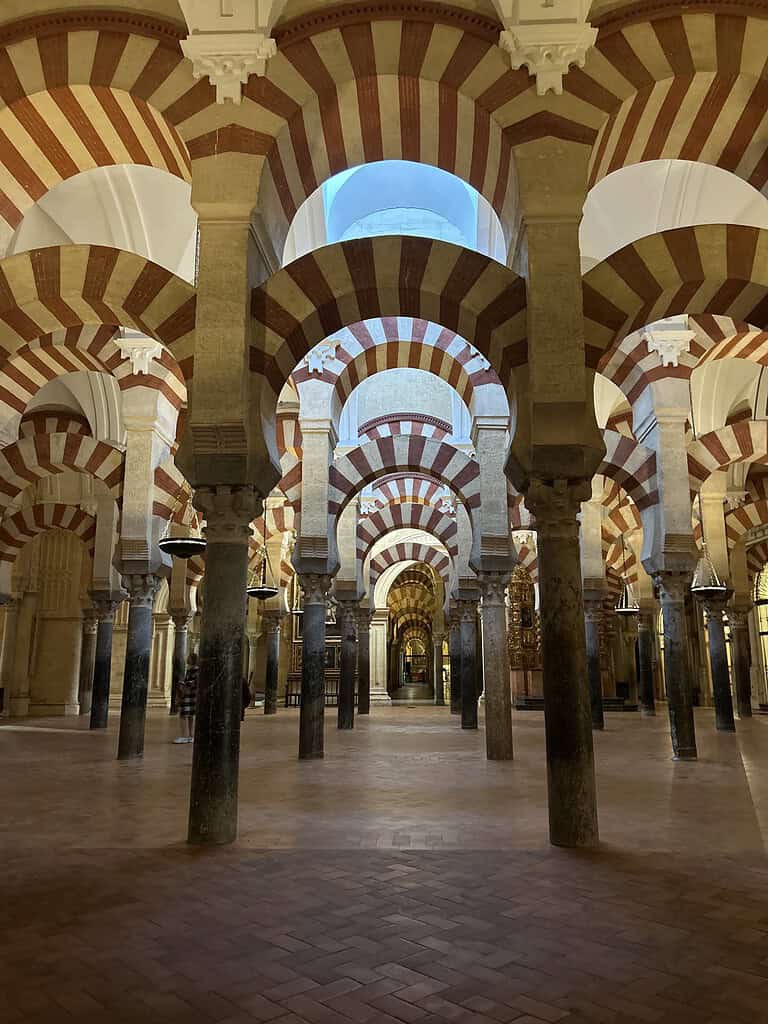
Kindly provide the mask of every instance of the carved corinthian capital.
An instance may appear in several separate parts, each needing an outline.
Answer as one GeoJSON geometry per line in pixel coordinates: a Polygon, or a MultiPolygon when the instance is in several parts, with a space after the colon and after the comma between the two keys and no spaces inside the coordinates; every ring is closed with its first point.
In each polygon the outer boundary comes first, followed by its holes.
{"type": "Polygon", "coordinates": [[[262,514],[263,500],[253,487],[221,487],[201,487],[196,490],[194,498],[194,506],[206,519],[205,536],[209,543],[224,543],[247,544],[251,536],[250,523],[262,514]]]}
{"type": "Polygon", "coordinates": [[[525,495],[525,506],[535,518],[538,536],[574,536],[578,534],[579,525],[576,518],[582,502],[590,500],[591,494],[591,483],[585,480],[569,481],[562,479],[548,482],[533,478],[525,495]]]}

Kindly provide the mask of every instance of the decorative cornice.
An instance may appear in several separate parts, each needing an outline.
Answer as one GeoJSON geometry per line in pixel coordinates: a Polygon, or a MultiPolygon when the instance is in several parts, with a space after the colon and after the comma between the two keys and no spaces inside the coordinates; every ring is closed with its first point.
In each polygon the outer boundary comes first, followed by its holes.
{"type": "Polygon", "coordinates": [[[401,422],[415,422],[439,428],[450,434],[452,430],[451,424],[437,417],[424,414],[403,412],[399,413],[387,414],[372,418],[359,426],[358,433],[363,434],[384,425],[401,422]]]}
{"type": "Polygon", "coordinates": [[[180,42],[186,35],[186,26],[136,12],[130,12],[105,9],[90,9],[82,11],[72,10],[44,14],[16,20],[0,27],[0,47],[5,47],[31,37],[43,38],[68,32],[89,31],[122,32],[154,39],[180,52],[180,42]]]}
{"type": "Polygon", "coordinates": [[[591,16],[591,24],[598,29],[598,46],[601,39],[620,31],[630,25],[645,22],[650,22],[683,15],[708,14],[768,18],[768,2],[761,0],[750,2],[743,0],[691,0],[687,3],[669,2],[662,0],[639,0],[639,2],[624,5],[601,14],[591,16]]]}
{"type": "Polygon", "coordinates": [[[376,20],[393,20],[416,21],[441,24],[462,30],[487,42],[497,44],[501,26],[497,20],[469,10],[454,7],[448,4],[426,0],[370,0],[366,3],[343,4],[299,16],[276,27],[274,35],[279,48],[302,41],[318,33],[359,24],[367,24],[376,20]]]}

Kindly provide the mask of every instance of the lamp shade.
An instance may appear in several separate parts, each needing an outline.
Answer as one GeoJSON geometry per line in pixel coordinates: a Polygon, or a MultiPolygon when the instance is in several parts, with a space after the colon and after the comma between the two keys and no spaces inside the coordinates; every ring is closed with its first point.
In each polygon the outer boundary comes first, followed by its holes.
{"type": "Polygon", "coordinates": [[[160,550],[173,557],[183,559],[187,559],[205,551],[206,547],[206,540],[201,537],[190,536],[188,537],[165,537],[158,542],[160,550]]]}
{"type": "Polygon", "coordinates": [[[727,594],[728,587],[720,578],[705,548],[695,568],[690,590],[695,596],[701,600],[721,598],[727,594]]]}
{"type": "Polygon", "coordinates": [[[618,601],[615,607],[615,612],[620,615],[637,615],[640,611],[639,605],[635,597],[633,589],[630,583],[625,580],[623,584],[621,593],[618,601]]]}
{"type": "Polygon", "coordinates": [[[278,595],[278,588],[267,580],[267,569],[269,567],[271,576],[271,566],[269,566],[269,562],[266,545],[264,545],[261,554],[261,565],[258,573],[254,573],[246,588],[246,593],[249,598],[260,600],[267,600],[278,595]]]}

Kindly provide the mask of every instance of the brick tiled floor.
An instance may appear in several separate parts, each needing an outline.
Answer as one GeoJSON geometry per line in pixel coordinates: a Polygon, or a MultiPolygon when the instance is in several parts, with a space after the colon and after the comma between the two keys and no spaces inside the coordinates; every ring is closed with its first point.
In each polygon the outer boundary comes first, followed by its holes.
{"type": "Polygon", "coordinates": [[[228,850],[192,851],[183,842],[191,749],[170,744],[175,724],[162,715],[150,719],[144,763],[125,765],[114,762],[115,732],[95,736],[70,719],[4,724],[0,730],[0,1021],[4,1022],[310,1022],[506,1022],[734,1024],[768,1021],[768,869],[763,842],[768,819],[768,718],[739,724],[737,736],[717,736],[708,711],[697,715],[701,760],[695,765],[670,762],[665,717],[609,716],[606,733],[596,738],[603,848],[587,855],[547,847],[542,721],[539,715],[517,715],[515,764],[488,764],[482,757],[483,734],[464,734],[439,710],[379,710],[351,734],[328,728],[326,761],[300,764],[295,759],[296,714],[283,712],[273,721],[252,712],[243,732],[241,842],[228,850]]]}

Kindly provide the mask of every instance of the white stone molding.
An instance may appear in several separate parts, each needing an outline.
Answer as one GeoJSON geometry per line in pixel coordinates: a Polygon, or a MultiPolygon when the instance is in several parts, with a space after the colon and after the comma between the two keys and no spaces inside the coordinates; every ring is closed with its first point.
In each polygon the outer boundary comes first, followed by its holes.
{"type": "Polygon", "coordinates": [[[181,44],[184,55],[192,62],[194,78],[207,77],[216,90],[217,103],[222,104],[228,101],[240,105],[242,98],[242,89],[251,74],[265,75],[267,61],[276,54],[276,42],[271,37],[271,32],[285,5],[286,0],[179,0],[191,34],[181,44]]]}
{"type": "Polygon", "coordinates": [[[688,328],[688,317],[684,315],[668,318],[658,321],[647,328],[642,335],[642,339],[646,344],[650,353],[656,353],[661,360],[663,367],[673,366],[677,368],[681,354],[690,352],[690,345],[696,333],[688,328]]]}
{"type": "Polygon", "coordinates": [[[359,512],[361,517],[370,515],[376,513],[379,507],[376,499],[372,498],[360,498],[359,512]]]}
{"type": "Polygon", "coordinates": [[[454,497],[447,485],[446,485],[438,496],[438,509],[442,514],[451,515],[456,515],[456,509],[454,497]]]}
{"type": "Polygon", "coordinates": [[[587,21],[591,0],[493,0],[504,27],[499,42],[500,47],[509,54],[511,66],[516,69],[525,65],[536,80],[537,95],[543,96],[550,90],[559,95],[563,92],[562,78],[573,64],[583,68],[587,51],[596,43],[597,31],[587,21]]]}
{"type": "Polygon", "coordinates": [[[129,331],[124,331],[121,337],[114,340],[120,350],[122,358],[130,361],[133,375],[146,375],[150,373],[152,360],[158,357],[162,351],[162,344],[154,339],[129,331]]]}
{"type": "Polygon", "coordinates": [[[316,373],[322,376],[327,362],[334,360],[336,356],[336,350],[340,343],[336,341],[327,340],[315,346],[305,357],[303,361],[303,365],[307,366],[310,373],[316,373]]]}

